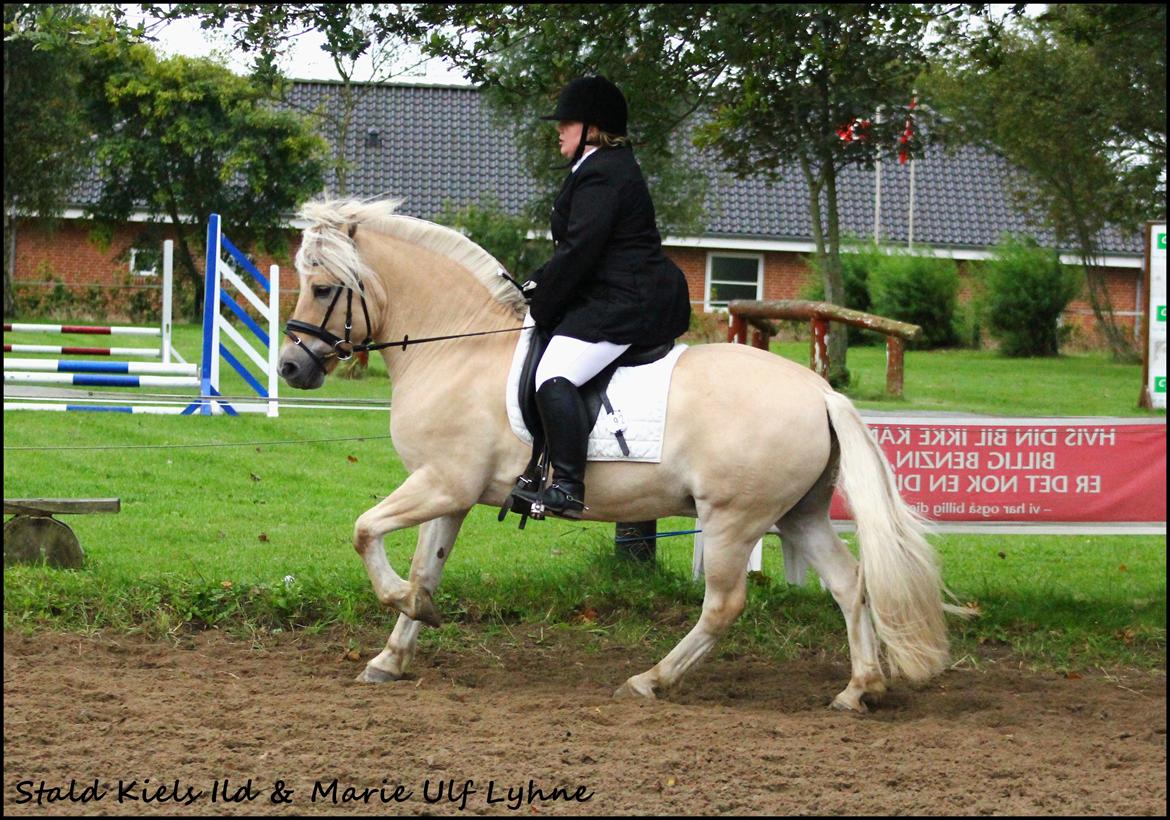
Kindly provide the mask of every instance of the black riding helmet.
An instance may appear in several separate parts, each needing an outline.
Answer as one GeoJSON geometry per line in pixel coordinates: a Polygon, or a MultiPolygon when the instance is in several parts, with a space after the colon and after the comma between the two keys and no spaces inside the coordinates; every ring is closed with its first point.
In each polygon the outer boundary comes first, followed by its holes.
{"type": "Polygon", "coordinates": [[[556,108],[552,114],[540,117],[539,119],[561,121],[566,120],[583,122],[581,140],[570,164],[580,158],[585,148],[589,126],[593,125],[606,132],[618,136],[625,136],[627,132],[628,107],[625,97],[617,86],[602,75],[578,78],[568,83],[559,95],[556,108]]]}

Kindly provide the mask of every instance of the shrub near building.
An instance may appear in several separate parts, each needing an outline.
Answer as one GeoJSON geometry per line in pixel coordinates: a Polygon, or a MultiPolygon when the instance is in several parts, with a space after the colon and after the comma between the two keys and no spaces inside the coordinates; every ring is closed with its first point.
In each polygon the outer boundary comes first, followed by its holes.
{"type": "Polygon", "coordinates": [[[1059,317],[1078,292],[1080,279],[1076,268],[1062,265],[1056,251],[1039,247],[1034,239],[1017,239],[1007,238],[995,247],[992,259],[981,265],[986,289],[986,324],[992,336],[998,340],[1001,353],[1009,357],[1058,356],[1060,339],[1059,317]]]}
{"type": "Polygon", "coordinates": [[[923,336],[912,346],[927,349],[957,345],[959,338],[956,326],[956,310],[959,282],[957,267],[953,260],[899,252],[876,257],[868,281],[872,312],[878,315],[922,326],[923,336]]]}
{"type": "MultiPolygon", "coordinates": [[[[868,281],[870,271],[874,269],[883,254],[879,248],[872,244],[852,242],[843,248],[840,258],[845,295],[845,307],[868,313],[873,313],[868,281]]],[[[807,262],[815,276],[801,294],[802,299],[824,301],[825,290],[822,271],[815,255],[808,255],[807,262]]],[[[886,338],[881,334],[847,325],[849,346],[883,344],[886,338]]]]}

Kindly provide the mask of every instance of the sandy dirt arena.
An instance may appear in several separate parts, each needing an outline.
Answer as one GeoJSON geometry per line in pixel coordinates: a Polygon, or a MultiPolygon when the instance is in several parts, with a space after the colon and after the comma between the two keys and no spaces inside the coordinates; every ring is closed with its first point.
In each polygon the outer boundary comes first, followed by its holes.
{"type": "Polygon", "coordinates": [[[845,660],[777,663],[754,657],[714,657],[694,671],[680,690],[649,706],[611,699],[611,692],[628,676],[654,664],[648,650],[624,650],[582,633],[513,625],[511,637],[474,639],[460,651],[422,650],[409,679],[378,687],[351,681],[386,638],[380,631],[360,636],[360,656],[330,636],[286,634],[252,642],[213,631],[168,642],[121,636],[8,633],[4,645],[4,814],[529,814],[1166,814],[1166,684],[1164,671],[1097,672],[1073,676],[1025,671],[1008,657],[988,658],[952,671],[917,691],[897,685],[878,708],[861,718],[825,708],[849,677],[845,660]]]}

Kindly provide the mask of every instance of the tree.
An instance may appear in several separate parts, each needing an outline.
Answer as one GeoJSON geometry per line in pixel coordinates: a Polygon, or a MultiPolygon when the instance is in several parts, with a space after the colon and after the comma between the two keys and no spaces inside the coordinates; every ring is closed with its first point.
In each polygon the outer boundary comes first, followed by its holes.
{"type": "MultiPolygon", "coordinates": [[[[272,81],[287,39],[310,27],[326,32],[325,50],[338,62],[398,43],[426,43],[429,54],[450,57],[473,81],[482,83],[500,128],[512,129],[542,193],[528,210],[531,227],[546,230],[548,207],[565,170],[558,167],[554,129],[536,119],[551,108],[557,92],[569,79],[591,71],[603,71],[639,94],[643,115],[633,122],[643,163],[660,203],[660,220],[665,229],[689,229],[699,224],[706,179],[677,155],[687,150],[674,127],[695,109],[694,83],[675,84],[659,69],[654,38],[661,30],[661,19],[682,17],[670,6],[633,7],[613,4],[584,6],[422,5],[411,7],[302,4],[177,4],[167,7],[148,3],[144,8],[161,19],[197,17],[205,29],[236,23],[231,38],[238,48],[256,53],[257,74],[272,81]],[[551,29],[578,30],[584,22],[600,33],[588,54],[540,53],[527,66],[476,47],[474,42],[511,42],[513,30],[522,30],[539,46],[551,29]],[[622,34],[644,16],[660,22],[646,28],[649,39],[637,46],[635,57],[622,44],[622,34]]],[[[343,150],[347,106],[343,103],[336,116],[326,113],[338,151],[343,150]]],[[[343,97],[351,75],[338,63],[343,78],[343,97]]],[[[338,156],[339,181],[345,166],[338,156]]]]}
{"type": "Polygon", "coordinates": [[[1087,59],[1094,65],[1101,104],[1110,111],[1110,126],[1098,136],[1103,151],[1110,156],[1119,175],[1118,198],[1106,202],[1112,222],[1136,229],[1148,219],[1166,217],[1166,7],[1161,4],[1065,4],[1049,6],[1041,20],[1050,26],[1064,44],[1085,49],[1087,59]]]}
{"type": "Polygon", "coordinates": [[[538,118],[554,109],[557,94],[571,79],[589,74],[601,73],[621,87],[630,104],[630,134],[654,196],[662,232],[692,232],[701,224],[707,183],[679,126],[699,110],[716,71],[701,62],[706,58],[690,49],[684,38],[701,22],[692,5],[682,4],[422,4],[394,22],[401,35],[422,43],[429,54],[446,58],[482,89],[501,129],[509,129],[520,148],[526,168],[537,181],[539,193],[528,209],[535,228],[546,231],[548,211],[566,170],[557,150],[556,130],[538,118]],[[675,33],[685,35],[669,43],[666,38],[675,33]]]}
{"type": "Polygon", "coordinates": [[[1023,207],[1036,210],[1060,240],[1077,249],[1086,278],[1086,291],[1098,324],[1116,359],[1132,360],[1135,355],[1129,337],[1116,323],[1099,258],[1099,234],[1110,222],[1136,232],[1142,220],[1165,215],[1165,8],[1161,6],[1107,6],[1055,7],[1039,20],[1020,19],[1005,29],[983,50],[956,49],[927,82],[933,101],[946,119],[939,132],[950,142],[979,144],[998,152],[1023,172],[1016,196],[1023,207]]]}
{"type": "MultiPolygon", "coordinates": [[[[685,179],[688,185],[660,186],[654,193],[664,212],[673,207],[690,207],[690,225],[698,223],[702,189],[680,143],[695,131],[698,145],[716,152],[729,170],[741,176],[801,174],[805,178],[820,271],[824,272],[826,298],[843,304],[836,178],[846,164],[871,165],[878,156],[921,151],[920,141],[899,145],[916,78],[925,65],[925,32],[937,12],[933,6],[885,5],[663,4],[632,6],[429,4],[418,7],[416,37],[429,33],[427,49],[462,66],[513,117],[531,118],[549,108],[557,90],[570,78],[588,72],[604,72],[625,90],[637,115],[645,164],[668,179],[685,179]],[[838,133],[852,126],[864,138],[844,141],[838,133]]],[[[832,380],[847,381],[845,333],[831,339],[832,380]]],[[[522,136],[534,157],[542,135],[529,127],[522,136]]],[[[541,157],[555,156],[547,135],[541,157]]]]}
{"type": "Polygon", "coordinates": [[[435,217],[435,222],[455,228],[493,255],[513,278],[522,278],[534,270],[551,255],[552,247],[548,240],[532,240],[528,238],[531,222],[526,217],[509,215],[494,197],[484,194],[478,202],[456,207],[450,202],[445,203],[442,212],[435,217]]]}
{"type": "Polygon", "coordinates": [[[79,88],[82,65],[86,58],[86,43],[98,38],[124,36],[110,21],[90,16],[82,5],[5,4],[4,11],[5,30],[4,71],[4,315],[10,317],[14,313],[13,272],[17,213],[53,218],[64,209],[70,191],[90,162],[95,145],[87,122],[79,88]]]}
{"type": "MultiPolygon", "coordinates": [[[[713,120],[700,129],[699,145],[715,148],[738,176],[762,175],[775,180],[797,171],[806,183],[817,267],[822,273],[826,300],[843,306],[847,302],[840,258],[841,239],[837,179],[849,164],[870,168],[879,157],[910,156],[922,150],[920,137],[904,141],[910,116],[923,119],[922,113],[912,113],[915,83],[926,64],[925,36],[938,10],[925,4],[758,5],[736,4],[712,7],[708,24],[703,26],[702,48],[722,50],[727,64],[726,78],[719,84],[713,120]],[[752,37],[735,36],[750,29],[752,37]]],[[[831,383],[848,384],[846,333],[833,333],[829,345],[831,383]]]]}
{"type": "Polygon", "coordinates": [[[300,115],[277,109],[263,88],[210,61],[180,57],[159,61],[147,46],[137,45],[128,48],[100,47],[87,70],[87,87],[101,90],[90,102],[92,121],[104,136],[97,154],[102,192],[91,213],[102,220],[121,221],[137,210],[168,220],[175,231],[179,277],[193,289],[194,320],[198,320],[203,290],[197,251],[202,245],[209,213],[219,213],[239,243],[259,242],[275,250],[286,243],[288,216],[300,202],[321,190],[327,147],[300,115]]]}
{"type": "MultiPolygon", "coordinates": [[[[427,53],[448,58],[482,86],[497,113],[500,128],[512,128],[542,191],[530,214],[541,227],[562,168],[555,167],[554,132],[535,118],[551,109],[558,90],[571,78],[588,73],[604,73],[625,89],[634,112],[630,127],[654,192],[664,232],[692,230],[700,224],[707,175],[697,172],[690,136],[697,132],[699,146],[716,151],[727,168],[740,176],[801,174],[807,184],[810,217],[827,299],[841,304],[845,298],[838,250],[841,244],[836,188],[838,175],[849,164],[871,167],[878,157],[913,156],[922,151],[921,128],[909,142],[903,141],[917,80],[930,56],[932,28],[964,30],[963,19],[986,14],[986,5],[870,5],[673,4],[424,4],[370,12],[368,33],[375,39],[392,36],[423,43],[427,53]]],[[[847,382],[845,333],[831,336],[832,381],[847,382]]],[[[276,28],[246,32],[248,41],[265,45],[276,28]]],[[[309,6],[287,5],[292,19],[309,6]]]]}
{"type": "Polygon", "coordinates": [[[402,55],[403,42],[391,23],[395,12],[380,6],[356,4],[225,4],[182,3],[169,5],[144,4],[142,9],[161,21],[195,17],[203,29],[230,30],[229,36],[235,47],[254,56],[254,80],[282,91],[287,88],[278,65],[292,39],[308,31],[319,31],[324,37],[322,48],[330,57],[341,80],[338,105],[318,108],[308,113],[319,119],[333,148],[332,169],[335,175],[335,195],[342,196],[349,194],[350,148],[350,130],[357,105],[368,83],[387,81],[399,71],[396,64],[402,55]],[[371,69],[362,82],[356,82],[359,61],[366,56],[371,59],[371,69]]]}

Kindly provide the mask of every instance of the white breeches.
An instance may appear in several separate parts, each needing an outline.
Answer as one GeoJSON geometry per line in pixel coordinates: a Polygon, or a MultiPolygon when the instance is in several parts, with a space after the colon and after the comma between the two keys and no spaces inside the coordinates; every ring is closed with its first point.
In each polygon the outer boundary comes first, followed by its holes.
{"type": "Polygon", "coordinates": [[[555,377],[566,378],[578,387],[590,380],[629,348],[630,344],[617,344],[606,342],[588,342],[567,336],[555,335],[550,341],[538,366],[536,378],[536,386],[538,390],[547,381],[555,377]]]}

